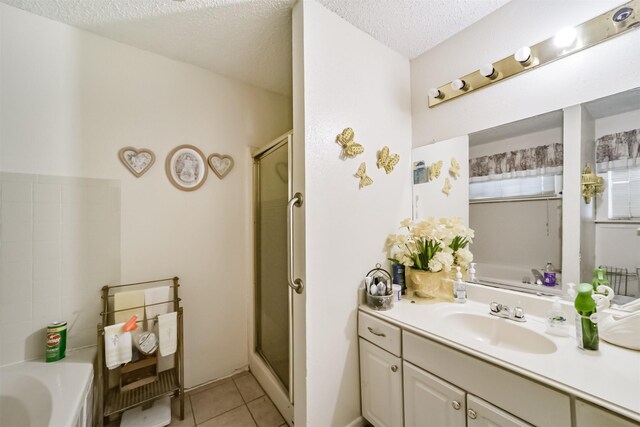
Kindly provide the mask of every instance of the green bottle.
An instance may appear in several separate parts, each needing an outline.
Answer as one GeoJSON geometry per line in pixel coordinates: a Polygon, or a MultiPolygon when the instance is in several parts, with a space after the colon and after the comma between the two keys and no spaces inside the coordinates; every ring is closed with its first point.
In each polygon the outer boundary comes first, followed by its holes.
{"type": "Polygon", "coordinates": [[[593,291],[593,285],[588,283],[582,283],[577,286],[577,295],[575,301],[575,307],[577,311],[576,316],[576,334],[578,347],[585,350],[598,350],[599,344],[599,340],[597,326],[591,319],[591,315],[596,313],[596,303],[592,297],[593,291]]]}
{"type": "Polygon", "coordinates": [[[601,285],[610,286],[609,282],[606,275],[606,270],[601,268],[596,268],[593,273],[593,277],[592,284],[593,292],[597,293],[597,287],[601,285]]]}

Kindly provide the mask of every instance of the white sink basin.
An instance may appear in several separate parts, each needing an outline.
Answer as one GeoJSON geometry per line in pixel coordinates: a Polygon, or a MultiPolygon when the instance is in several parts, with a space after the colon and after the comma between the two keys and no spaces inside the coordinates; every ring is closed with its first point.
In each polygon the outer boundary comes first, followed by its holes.
{"type": "Polygon", "coordinates": [[[547,354],[554,353],[557,349],[556,344],[545,336],[513,321],[501,318],[491,316],[488,314],[484,315],[469,313],[453,313],[445,316],[445,321],[448,326],[456,330],[457,333],[466,335],[478,341],[502,348],[525,353],[536,354],[547,354]]]}

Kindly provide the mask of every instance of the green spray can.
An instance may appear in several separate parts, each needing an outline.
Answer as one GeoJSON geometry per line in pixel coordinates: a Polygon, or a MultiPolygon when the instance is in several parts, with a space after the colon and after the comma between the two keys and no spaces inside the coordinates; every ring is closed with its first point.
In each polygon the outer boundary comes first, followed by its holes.
{"type": "Polygon", "coordinates": [[[65,357],[66,349],[67,322],[53,322],[47,326],[46,343],[46,355],[45,362],[54,362],[62,359],[65,357]]]}

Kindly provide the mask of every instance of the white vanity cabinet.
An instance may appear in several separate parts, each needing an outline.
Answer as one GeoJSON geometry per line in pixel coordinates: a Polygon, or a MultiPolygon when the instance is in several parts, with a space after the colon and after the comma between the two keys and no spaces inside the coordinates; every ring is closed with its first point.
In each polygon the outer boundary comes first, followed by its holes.
{"type": "Polygon", "coordinates": [[[571,426],[571,403],[568,395],[509,371],[439,343],[407,331],[403,331],[403,360],[467,392],[466,407],[468,417],[470,409],[483,416],[474,419],[470,416],[469,424],[477,425],[484,420],[491,425],[490,420],[502,420],[502,424],[496,421],[496,425],[526,425],[530,424],[540,426],[571,426]],[[479,400],[475,401],[477,408],[471,406],[471,396],[479,397],[484,403],[488,402],[494,410],[490,411],[479,400]],[[513,414],[513,419],[508,418],[507,414],[513,414]],[[522,420],[527,423],[518,424],[522,420]],[[479,410],[481,405],[485,409],[479,410]]]}
{"type": "Polygon", "coordinates": [[[471,394],[405,361],[403,365],[404,377],[404,414],[406,427],[439,427],[443,426],[458,427],[523,427],[531,425],[471,394]]]}
{"type": "Polygon", "coordinates": [[[405,425],[413,427],[422,426],[427,427],[454,426],[465,427],[466,414],[465,391],[454,386],[405,361],[403,365],[404,393],[404,403],[405,425]]]}
{"type": "Polygon", "coordinates": [[[402,362],[400,350],[401,329],[366,314],[359,313],[359,334],[361,394],[361,407],[363,416],[377,427],[403,427],[402,370],[402,362]]]}
{"type": "Polygon", "coordinates": [[[360,359],[361,393],[362,410],[363,416],[377,427],[395,427],[403,425],[402,395],[402,363],[401,359],[360,338],[360,359]]]}
{"type": "Polygon", "coordinates": [[[475,396],[467,394],[467,427],[531,427],[531,425],[494,406],[487,402],[475,396]]]}
{"type": "Polygon", "coordinates": [[[640,426],[638,423],[563,391],[535,380],[527,375],[475,356],[464,348],[458,348],[454,342],[446,345],[429,337],[411,324],[422,321],[417,315],[408,322],[393,323],[361,310],[358,315],[362,410],[363,417],[376,427],[457,427],[521,427],[525,426],[556,427],[621,427],[640,426]]]}
{"type": "Polygon", "coordinates": [[[610,412],[604,410],[598,407],[585,402],[580,399],[576,399],[576,426],[581,427],[636,427],[640,424],[634,423],[628,420],[622,418],[610,412]]]}

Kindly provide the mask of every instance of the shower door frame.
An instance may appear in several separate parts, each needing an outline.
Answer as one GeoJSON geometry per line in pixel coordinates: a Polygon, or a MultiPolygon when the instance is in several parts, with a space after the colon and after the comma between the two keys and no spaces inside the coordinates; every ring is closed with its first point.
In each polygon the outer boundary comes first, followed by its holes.
{"type": "Polygon", "coordinates": [[[293,290],[287,285],[289,323],[288,327],[289,345],[289,389],[287,389],[270,365],[258,350],[258,336],[257,332],[259,320],[256,316],[256,308],[259,302],[256,290],[258,283],[258,267],[260,259],[260,252],[257,244],[260,231],[259,188],[260,179],[258,162],[260,158],[286,145],[287,149],[287,200],[291,199],[293,191],[292,178],[292,139],[293,131],[289,131],[252,153],[253,189],[253,195],[252,199],[253,205],[252,213],[253,233],[252,239],[253,245],[253,285],[250,290],[249,329],[249,366],[252,372],[269,397],[286,420],[289,425],[293,425],[293,392],[294,379],[293,362],[293,290]]]}

